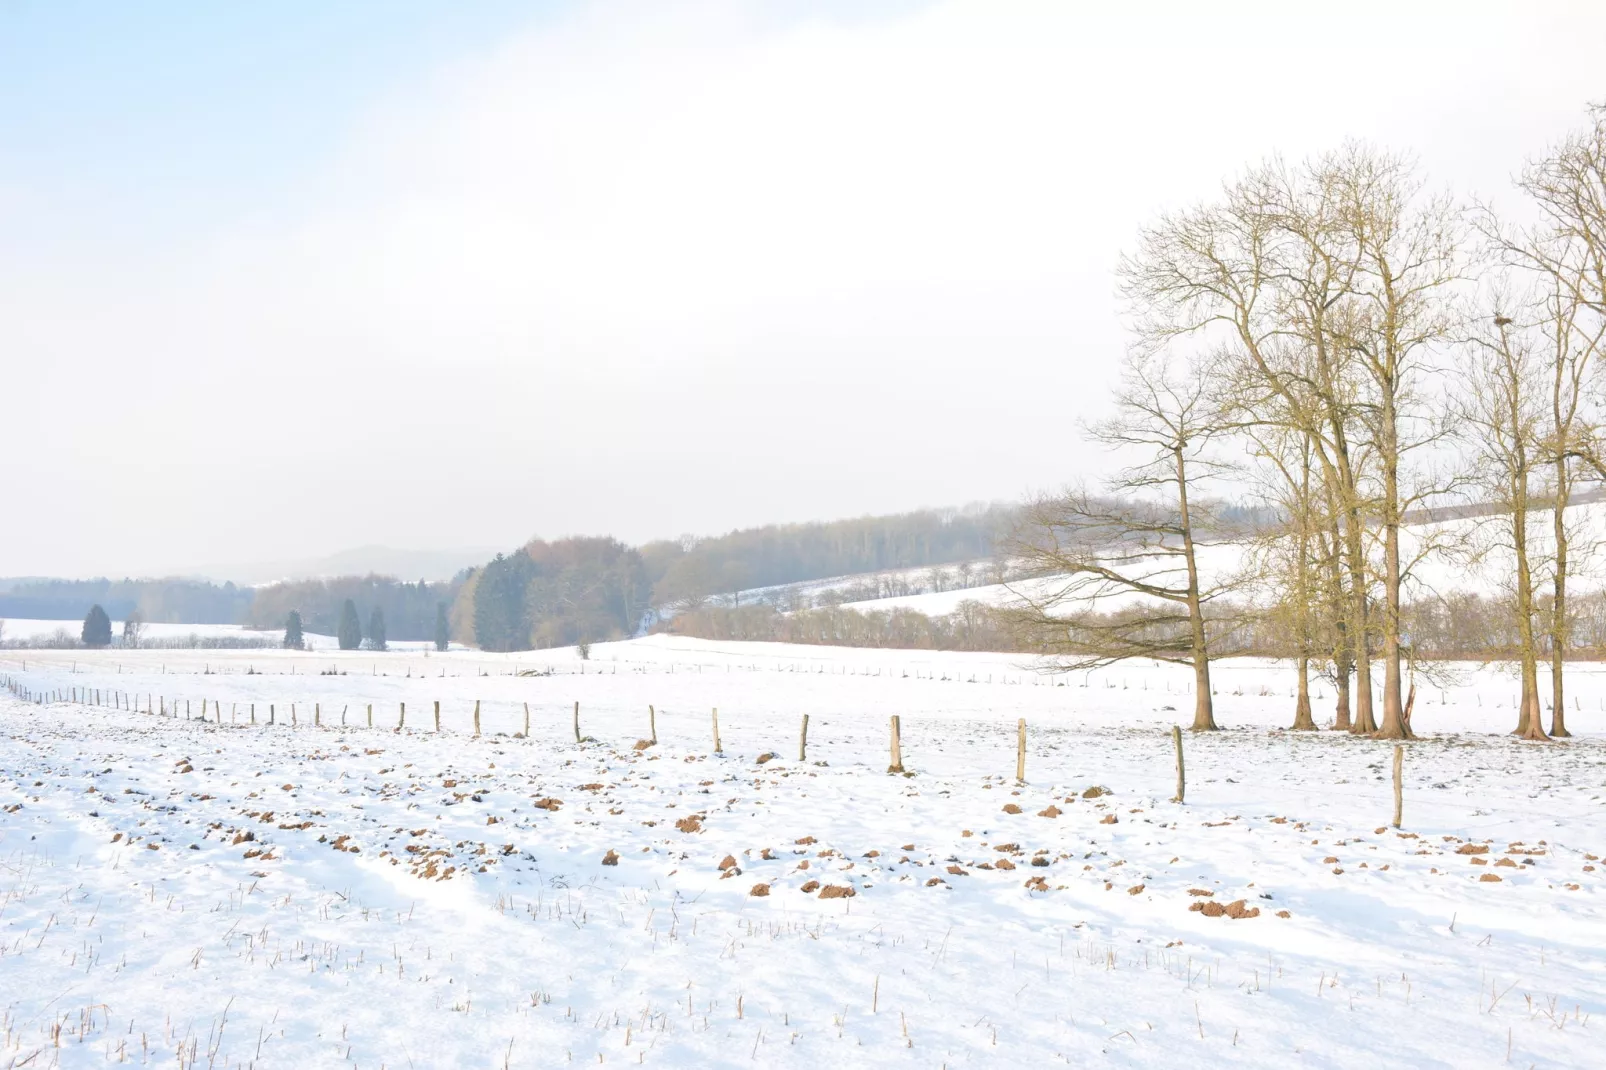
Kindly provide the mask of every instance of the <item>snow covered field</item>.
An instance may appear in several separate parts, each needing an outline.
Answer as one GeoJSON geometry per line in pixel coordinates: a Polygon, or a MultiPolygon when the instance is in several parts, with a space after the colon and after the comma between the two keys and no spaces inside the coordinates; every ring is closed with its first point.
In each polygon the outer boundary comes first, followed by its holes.
{"type": "MultiPolygon", "coordinates": [[[[283,629],[264,631],[231,624],[200,624],[146,623],[141,625],[142,641],[148,643],[184,642],[193,639],[244,639],[259,640],[275,646],[283,640],[283,629]]],[[[81,633],[82,623],[78,621],[23,619],[4,620],[3,638],[7,640],[29,640],[47,638],[63,633],[75,640],[81,633]]],[[[337,637],[305,632],[304,641],[309,650],[338,650],[337,637]]],[[[400,651],[421,651],[434,648],[431,641],[401,640],[388,643],[392,649],[400,651]]],[[[124,621],[112,621],[113,638],[121,637],[124,621]]]]}
{"type": "Polygon", "coordinates": [[[1038,677],[1019,657],[651,639],[596,645],[587,664],[568,650],[520,655],[250,651],[3,651],[0,672],[35,694],[77,691],[87,702],[0,700],[0,1066],[531,1067],[622,1062],[668,1066],[1354,1066],[1599,1066],[1606,998],[1606,743],[1606,671],[1579,665],[1571,676],[1573,742],[1541,746],[1510,741],[1515,680],[1490,668],[1421,688],[1413,724],[1429,737],[1406,746],[1403,832],[1391,830],[1390,746],[1339,734],[1289,734],[1291,673],[1271,662],[1219,664],[1218,735],[1187,738],[1188,802],[1177,806],[1168,727],[1190,713],[1185,672],[1137,664],[1067,679],[1038,677]],[[900,715],[907,777],[888,775],[887,718],[900,715]],[[1014,784],[1016,718],[1029,722],[1027,783],[1014,784]],[[808,760],[797,760],[800,715],[810,714],[808,760]],[[653,704],[660,745],[639,751],[653,704]],[[725,753],[711,754],[714,706],[725,753]]]}

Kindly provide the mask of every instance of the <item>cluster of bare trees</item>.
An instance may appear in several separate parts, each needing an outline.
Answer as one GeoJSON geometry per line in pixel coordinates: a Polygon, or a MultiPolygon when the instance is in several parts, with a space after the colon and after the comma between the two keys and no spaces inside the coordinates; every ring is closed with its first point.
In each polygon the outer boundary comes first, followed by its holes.
{"type": "Polygon", "coordinates": [[[1544,739],[1538,684],[1540,653],[1550,651],[1552,735],[1565,735],[1562,668],[1569,641],[1568,583],[1575,557],[1567,505],[1579,480],[1606,478],[1600,431],[1606,388],[1598,370],[1606,331],[1606,109],[1594,108],[1588,125],[1530,163],[1518,179],[1517,223],[1427,188],[1410,158],[1355,143],[1296,166],[1275,159],[1245,171],[1209,203],[1161,217],[1143,229],[1118,273],[1134,336],[1111,418],[1089,430],[1124,466],[1104,488],[1043,496],[1027,510],[1010,552],[1045,579],[1019,584],[1015,627],[1037,635],[1068,669],[1143,656],[1192,665],[1196,676],[1195,729],[1214,729],[1208,661],[1236,618],[1255,628],[1272,621],[1295,655],[1299,679],[1293,727],[1313,729],[1309,676],[1325,672],[1336,684],[1335,728],[1390,738],[1410,737],[1408,598],[1431,598],[1419,578],[1424,562],[1477,555],[1496,564],[1507,593],[1523,687],[1520,735],[1544,739]],[[1249,540],[1212,504],[1249,484],[1274,507],[1278,523],[1249,540]],[[1482,543],[1468,546],[1466,525],[1404,525],[1425,507],[1476,500],[1497,506],[1476,526],[1482,543]]]}

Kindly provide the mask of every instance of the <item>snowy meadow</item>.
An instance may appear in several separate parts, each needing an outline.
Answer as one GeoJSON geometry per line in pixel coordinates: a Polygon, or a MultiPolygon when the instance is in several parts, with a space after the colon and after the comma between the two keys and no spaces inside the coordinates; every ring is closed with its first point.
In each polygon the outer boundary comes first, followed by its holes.
{"type": "Polygon", "coordinates": [[[1185,735],[1187,801],[1177,804],[1170,726],[1189,710],[1187,670],[1135,664],[1085,675],[1042,676],[1020,657],[704,642],[658,636],[576,652],[3,651],[0,718],[0,1066],[412,1067],[890,1065],[1586,1066],[1597,1062],[1606,996],[1605,670],[1570,667],[1574,740],[1550,745],[1512,741],[1517,681],[1495,666],[1422,681],[1404,758],[1402,827],[1392,828],[1391,745],[1338,733],[1290,733],[1292,672],[1272,661],[1224,661],[1216,665],[1218,734],[1185,735]],[[900,718],[903,775],[889,774],[889,718],[900,718]],[[1016,781],[1018,720],[1027,722],[1026,781],[1016,781]]]}

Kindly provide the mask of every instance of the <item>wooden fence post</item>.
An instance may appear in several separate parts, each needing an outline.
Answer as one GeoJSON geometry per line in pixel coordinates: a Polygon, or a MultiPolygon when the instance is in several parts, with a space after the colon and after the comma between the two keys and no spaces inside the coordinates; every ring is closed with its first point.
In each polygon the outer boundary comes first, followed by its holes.
{"type": "Polygon", "coordinates": [[[347,712],[350,706],[343,705],[341,716],[341,726],[344,727],[347,722],[347,712]]]}
{"type": "Polygon", "coordinates": [[[276,724],[276,710],[274,704],[270,704],[270,718],[268,723],[272,725],[276,724]]]}
{"type": "Polygon", "coordinates": [[[582,742],[582,738],[580,728],[579,716],[580,704],[576,701],[573,707],[573,725],[576,744],[582,742]]]}
{"type": "Polygon", "coordinates": [[[1393,828],[1400,829],[1402,821],[1403,802],[1402,785],[1404,747],[1398,744],[1394,747],[1393,764],[1393,793],[1394,797],[1393,828]]]}
{"type": "Polygon", "coordinates": [[[524,738],[528,739],[530,732],[530,722],[529,707],[527,702],[524,703],[524,738]]]}
{"type": "Polygon", "coordinates": [[[718,754],[722,754],[722,746],[719,732],[718,713],[717,707],[712,709],[712,725],[714,753],[718,754]]]}
{"type": "Polygon", "coordinates": [[[321,703],[315,703],[315,717],[314,721],[315,727],[321,727],[321,703]]]}
{"type": "Polygon", "coordinates": [[[1181,731],[1179,726],[1174,725],[1172,731],[1172,738],[1174,743],[1177,775],[1176,795],[1172,801],[1181,804],[1185,799],[1185,773],[1184,756],[1181,731]]]}
{"type": "Polygon", "coordinates": [[[366,709],[367,727],[372,728],[373,726],[373,719],[372,704],[367,704],[366,709]]]}
{"type": "Polygon", "coordinates": [[[297,726],[297,720],[296,707],[294,703],[292,703],[291,711],[292,715],[292,727],[297,726]]]}
{"type": "Polygon", "coordinates": [[[806,761],[807,735],[808,735],[809,715],[806,713],[802,715],[801,724],[799,752],[799,762],[806,761]]]}
{"type": "Polygon", "coordinates": [[[481,734],[480,699],[475,701],[473,720],[473,735],[478,738],[481,734]]]}
{"type": "Polygon", "coordinates": [[[437,699],[434,703],[434,720],[435,730],[438,734],[441,729],[440,703],[437,699]]]}
{"type": "Polygon", "coordinates": [[[890,722],[890,739],[891,763],[888,769],[888,773],[903,773],[904,769],[901,759],[901,744],[900,717],[892,714],[890,722]]]}
{"type": "Polygon", "coordinates": [[[256,719],[254,702],[250,704],[250,722],[253,726],[257,723],[256,719]]]}
{"type": "Polygon", "coordinates": [[[656,746],[658,742],[656,731],[656,722],[655,707],[650,704],[649,711],[650,741],[656,746]]]}
{"type": "Polygon", "coordinates": [[[398,729],[399,731],[405,727],[405,702],[400,702],[399,714],[398,729]]]}
{"type": "Polygon", "coordinates": [[[1017,763],[1016,778],[1018,783],[1025,784],[1025,775],[1027,744],[1027,735],[1026,722],[1024,718],[1019,718],[1017,726],[1017,763]]]}

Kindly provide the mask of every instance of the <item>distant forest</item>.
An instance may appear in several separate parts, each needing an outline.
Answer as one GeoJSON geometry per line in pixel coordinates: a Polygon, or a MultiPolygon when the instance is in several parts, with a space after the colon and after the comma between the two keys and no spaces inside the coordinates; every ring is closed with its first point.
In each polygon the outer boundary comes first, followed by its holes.
{"type": "Polygon", "coordinates": [[[256,592],[227,582],[221,586],[198,580],[171,578],[114,581],[110,580],[0,579],[0,619],[82,620],[92,605],[99,604],[113,620],[124,620],[137,609],[145,621],[156,623],[220,624],[242,623],[251,606],[256,592]]]}
{"type": "MultiPolygon", "coordinates": [[[[605,536],[536,540],[443,583],[412,582],[376,575],[285,582],[254,588],[186,579],[60,581],[44,579],[0,580],[0,618],[82,620],[91,605],[100,604],[114,621],[136,612],[149,623],[239,624],[262,630],[282,629],[291,610],[299,611],[306,632],[334,635],[345,600],[353,600],[364,622],[376,608],[382,612],[390,640],[433,640],[438,607],[446,606],[453,639],[490,650],[519,650],[607,640],[638,634],[669,615],[715,605],[745,605],[763,601],[798,609],[797,599],[756,593],[762,589],[857,574],[954,565],[946,581],[958,587],[986,581],[995,545],[1015,520],[1013,507],[977,505],[961,509],[935,509],[830,522],[763,526],[712,537],[654,541],[635,548],[605,536]]],[[[897,588],[898,577],[880,577],[872,585],[819,595],[820,603],[910,591],[897,588]]]]}
{"type": "Polygon", "coordinates": [[[348,598],[357,606],[359,620],[367,623],[376,607],[383,615],[387,640],[418,641],[434,639],[438,606],[452,606],[467,574],[449,582],[432,584],[421,580],[411,583],[377,575],[298,581],[275,584],[257,589],[242,623],[258,629],[282,629],[291,610],[299,611],[304,631],[326,635],[337,634],[342,607],[348,598]]]}
{"type": "Polygon", "coordinates": [[[990,559],[999,540],[1008,532],[1018,514],[1014,506],[976,505],[961,509],[926,510],[829,522],[767,526],[735,531],[716,537],[647,543],[640,551],[652,582],[652,604],[658,608],[693,609],[720,597],[739,605],[743,591],[856,574],[990,559]]]}

